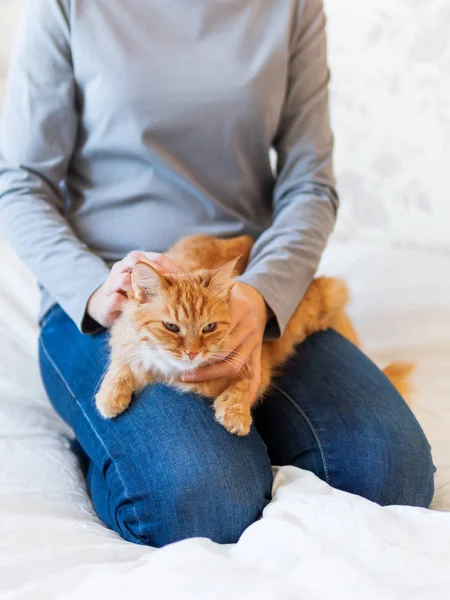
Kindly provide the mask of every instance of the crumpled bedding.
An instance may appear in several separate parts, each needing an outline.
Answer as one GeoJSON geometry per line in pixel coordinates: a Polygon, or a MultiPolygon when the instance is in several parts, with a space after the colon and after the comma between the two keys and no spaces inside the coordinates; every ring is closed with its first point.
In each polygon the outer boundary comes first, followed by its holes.
{"type": "Polygon", "coordinates": [[[0,478],[0,598],[19,600],[115,598],[164,598],[326,599],[431,599],[450,599],[450,511],[450,419],[450,256],[418,250],[395,249],[360,243],[330,245],[320,271],[348,279],[353,297],[350,311],[368,354],[381,365],[395,359],[417,361],[412,406],[431,441],[437,472],[433,510],[404,507],[382,508],[356,496],[336,491],[309,473],[290,467],[275,469],[274,496],[261,519],[246,530],[237,545],[219,546],[205,539],[191,539],[157,550],[127,543],[101,525],[92,508],[77,461],[69,449],[70,432],[48,405],[39,379],[36,357],[38,291],[32,278],[8,247],[0,241],[0,478]]]}

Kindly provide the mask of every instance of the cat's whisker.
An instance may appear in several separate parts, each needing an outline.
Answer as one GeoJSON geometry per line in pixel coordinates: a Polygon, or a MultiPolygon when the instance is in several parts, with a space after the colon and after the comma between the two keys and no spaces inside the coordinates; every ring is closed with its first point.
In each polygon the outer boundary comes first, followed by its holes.
{"type": "Polygon", "coordinates": [[[96,396],[99,391],[105,377],[109,370],[110,364],[108,363],[102,373],[100,377],[94,390],[94,397],[96,396]]]}
{"type": "Polygon", "coordinates": [[[232,353],[226,353],[220,354],[214,353],[210,355],[210,358],[217,359],[222,361],[227,359],[234,362],[242,365],[243,366],[251,366],[252,362],[249,358],[239,353],[235,353],[231,352],[232,353]]]}
{"type": "Polygon", "coordinates": [[[111,369],[112,365],[112,364],[111,360],[109,360],[106,365],[100,377],[94,390],[94,396],[96,396],[99,391],[100,388],[107,373],[111,372],[111,373],[116,371],[111,369]]]}
{"type": "Polygon", "coordinates": [[[211,353],[211,355],[223,357],[224,356],[237,357],[246,358],[245,355],[244,355],[235,351],[231,351],[226,350],[219,352],[216,351],[211,353]]]}
{"type": "Polygon", "coordinates": [[[238,349],[232,350],[227,349],[223,348],[225,349],[218,349],[212,352],[214,354],[224,354],[229,355],[240,356],[245,357],[245,355],[237,350],[238,349]]]}
{"type": "MultiPolygon", "coordinates": [[[[253,372],[253,368],[250,361],[246,362],[248,363],[242,363],[237,365],[237,370],[238,374],[242,377],[247,377],[249,373],[252,374],[253,372]],[[247,369],[244,368],[247,367],[247,369]]],[[[226,358],[225,358],[220,361],[235,366],[236,364],[233,360],[226,358]]],[[[218,363],[212,363],[211,367],[212,366],[216,368],[220,368],[218,363]]]]}
{"type": "Polygon", "coordinates": [[[240,374],[244,373],[247,369],[247,372],[252,369],[251,365],[247,363],[237,363],[233,361],[227,360],[226,359],[215,363],[210,363],[214,366],[218,366],[221,363],[226,363],[231,365],[237,369],[240,374]]]}
{"type": "Polygon", "coordinates": [[[125,360],[118,362],[114,362],[109,361],[102,374],[98,382],[94,391],[94,396],[96,396],[99,391],[107,372],[114,376],[116,374],[125,366],[129,365],[136,361],[136,359],[142,359],[140,353],[135,353],[129,356],[125,360]],[[114,363],[114,368],[111,367],[114,363]]]}
{"type": "Polygon", "coordinates": [[[115,368],[110,370],[112,371],[110,372],[115,373],[121,369],[125,366],[127,366],[131,364],[137,360],[141,360],[141,362],[143,358],[141,353],[137,353],[130,356],[129,356],[124,360],[117,363],[114,363],[115,367],[115,368]]]}
{"type": "MultiPolygon", "coordinates": [[[[238,375],[239,375],[244,378],[244,377],[248,376],[248,372],[243,372],[243,370],[242,368],[238,368],[238,375]]],[[[220,368],[218,363],[212,363],[211,366],[215,368],[217,370],[220,368]]],[[[225,361],[227,360],[221,362],[225,362],[229,363],[229,361],[225,361]]],[[[230,364],[232,364],[231,362],[230,364]]]]}

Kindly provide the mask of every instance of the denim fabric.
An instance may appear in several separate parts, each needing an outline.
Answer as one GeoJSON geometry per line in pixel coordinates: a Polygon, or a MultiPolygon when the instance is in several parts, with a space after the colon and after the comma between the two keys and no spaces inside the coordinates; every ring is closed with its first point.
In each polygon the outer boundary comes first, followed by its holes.
{"type": "Polygon", "coordinates": [[[254,426],[247,437],[231,436],[215,419],[209,400],[159,384],[150,386],[138,394],[127,411],[114,420],[104,420],[95,410],[94,395],[108,363],[108,333],[84,336],[60,307],[54,307],[42,324],[39,347],[41,373],[50,400],[57,411],[73,429],[84,454],[88,487],[95,509],[104,523],[129,541],[158,547],[187,537],[203,536],[220,543],[235,542],[247,526],[259,518],[271,495],[272,476],[271,465],[294,465],[311,471],[334,487],[361,495],[381,504],[405,504],[427,507],[432,500],[434,472],[429,444],[410,409],[375,365],[345,339],[332,330],[314,335],[301,345],[276,381],[272,392],[254,411],[254,426]]]}

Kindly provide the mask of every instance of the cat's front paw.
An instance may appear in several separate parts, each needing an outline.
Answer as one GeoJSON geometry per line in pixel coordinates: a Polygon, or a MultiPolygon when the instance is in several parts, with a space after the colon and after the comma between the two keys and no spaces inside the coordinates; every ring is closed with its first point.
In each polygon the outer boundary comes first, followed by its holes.
{"type": "Polygon", "coordinates": [[[124,389],[119,386],[115,387],[111,386],[103,386],[96,395],[96,405],[99,412],[106,419],[114,418],[126,410],[131,402],[131,393],[129,388],[124,389]]]}
{"type": "Polygon", "coordinates": [[[227,397],[223,398],[226,393],[223,393],[214,403],[214,407],[216,420],[227,429],[230,433],[242,436],[247,435],[250,430],[252,422],[252,417],[249,408],[241,403],[237,403],[229,400],[227,397]]]}

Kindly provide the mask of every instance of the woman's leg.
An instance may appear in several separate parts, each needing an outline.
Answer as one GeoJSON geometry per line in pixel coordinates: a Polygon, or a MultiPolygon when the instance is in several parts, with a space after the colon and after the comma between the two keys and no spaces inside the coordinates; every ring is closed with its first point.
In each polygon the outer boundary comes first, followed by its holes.
{"type": "Polygon", "coordinates": [[[88,336],[80,334],[73,323],[60,308],[55,308],[44,322],[40,338],[40,361],[42,377],[50,399],[55,408],[71,427],[88,458],[87,473],[88,487],[97,512],[104,523],[130,541],[159,547],[184,538],[200,536],[222,543],[235,542],[246,528],[259,517],[271,494],[272,472],[265,446],[254,428],[246,438],[232,435],[214,420],[214,414],[209,401],[159,384],[150,386],[134,399],[129,409],[114,420],[104,420],[95,409],[94,396],[108,362],[107,334],[88,336]]]}
{"type": "Polygon", "coordinates": [[[429,445],[419,424],[406,404],[390,383],[372,362],[349,342],[331,329],[310,337],[302,344],[276,381],[272,391],[255,412],[255,425],[266,444],[273,465],[294,465],[313,472],[334,487],[360,495],[383,505],[398,504],[428,507],[432,499],[434,488],[434,469],[429,445]]]}

